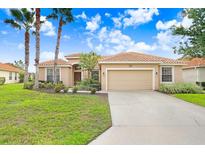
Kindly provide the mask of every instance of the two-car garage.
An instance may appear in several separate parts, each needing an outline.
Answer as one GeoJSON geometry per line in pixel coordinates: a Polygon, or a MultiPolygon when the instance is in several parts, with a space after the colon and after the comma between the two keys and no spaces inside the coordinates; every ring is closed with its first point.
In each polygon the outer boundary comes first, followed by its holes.
{"type": "Polygon", "coordinates": [[[109,91],[127,91],[146,90],[153,90],[154,88],[154,69],[152,68],[140,68],[136,69],[136,68],[131,69],[121,68],[116,68],[118,69],[110,68],[112,69],[107,69],[106,74],[106,89],[109,91]]]}

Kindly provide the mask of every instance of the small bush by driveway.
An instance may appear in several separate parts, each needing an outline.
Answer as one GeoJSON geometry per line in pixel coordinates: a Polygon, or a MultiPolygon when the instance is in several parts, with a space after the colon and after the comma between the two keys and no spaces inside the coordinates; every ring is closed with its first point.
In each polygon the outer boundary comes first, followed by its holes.
{"type": "Polygon", "coordinates": [[[63,94],[51,94],[28,90],[22,89],[23,85],[19,84],[12,84],[0,86],[0,144],[87,144],[106,129],[111,126],[111,122],[110,115],[109,106],[106,98],[101,96],[63,94]]]}
{"type": "Polygon", "coordinates": [[[159,90],[161,92],[169,94],[172,94],[187,93],[199,94],[203,93],[203,89],[199,86],[195,84],[189,83],[173,83],[171,84],[161,84],[159,90]]]}

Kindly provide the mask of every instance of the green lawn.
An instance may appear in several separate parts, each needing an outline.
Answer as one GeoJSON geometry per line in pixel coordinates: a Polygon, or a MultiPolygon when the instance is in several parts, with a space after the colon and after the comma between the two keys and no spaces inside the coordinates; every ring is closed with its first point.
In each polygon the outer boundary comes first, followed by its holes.
{"type": "Polygon", "coordinates": [[[111,121],[109,107],[107,100],[105,97],[94,95],[89,95],[55,94],[51,94],[45,93],[22,89],[22,84],[11,84],[7,85],[0,86],[0,144],[87,144],[97,136],[111,126],[111,121]]]}
{"type": "Polygon", "coordinates": [[[174,96],[185,101],[199,105],[204,106],[205,108],[205,94],[175,94],[174,96]]]}

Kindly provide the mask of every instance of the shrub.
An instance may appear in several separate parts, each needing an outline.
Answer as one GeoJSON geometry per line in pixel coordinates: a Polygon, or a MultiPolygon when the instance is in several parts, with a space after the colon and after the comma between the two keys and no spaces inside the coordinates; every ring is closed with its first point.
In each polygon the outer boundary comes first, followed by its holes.
{"type": "Polygon", "coordinates": [[[195,84],[189,83],[178,83],[174,84],[161,84],[159,90],[161,92],[169,94],[185,93],[192,93],[194,94],[199,93],[203,93],[203,92],[202,88],[195,84]]]}
{"type": "Polygon", "coordinates": [[[46,84],[41,82],[39,84],[39,88],[42,89],[46,87],[46,84]]]}
{"type": "Polygon", "coordinates": [[[67,93],[69,89],[70,88],[66,87],[63,89],[64,93],[67,93]]]}
{"type": "Polygon", "coordinates": [[[35,82],[26,82],[28,83],[24,83],[24,89],[33,89],[34,83],[35,82]]]}
{"type": "Polygon", "coordinates": [[[22,83],[23,83],[24,79],[24,72],[22,70],[19,74],[19,82],[22,83]]]}
{"type": "Polygon", "coordinates": [[[45,88],[48,89],[53,89],[55,87],[53,83],[49,82],[47,83],[45,83],[45,88]]]}
{"type": "Polygon", "coordinates": [[[72,93],[77,93],[78,89],[78,87],[76,85],[74,88],[73,86],[72,93]]]}
{"type": "Polygon", "coordinates": [[[99,81],[91,79],[87,79],[83,80],[81,82],[77,83],[78,87],[82,90],[89,90],[93,88],[97,89],[95,90],[100,90],[100,85],[99,81]]]}
{"type": "Polygon", "coordinates": [[[96,89],[95,88],[91,88],[90,92],[91,94],[95,94],[96,93],[96,89]]]}
{"type": "Polygon", "coordinates": [[[0,77],[0,85],[3,85],[5,82],[5,77],[0,77]]]}
{"type": "Polygon", "coordinates": [[[62,90],[64,89],[64,85],[61,83],[57,83],[56,85],[55,83],[54,90],[57,94],[58,93],[62,90]]]}

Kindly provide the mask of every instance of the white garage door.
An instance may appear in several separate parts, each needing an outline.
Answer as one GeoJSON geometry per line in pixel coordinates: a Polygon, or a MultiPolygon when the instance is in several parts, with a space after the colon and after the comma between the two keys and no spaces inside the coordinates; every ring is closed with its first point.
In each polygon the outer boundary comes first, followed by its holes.
{"type": "Polygon", "coordinates": [[[150,90],[154,89],[152,87],[153,83],[152,82],[153,78],[152,70],[109,70],[107,75],[107,89],[110,90],[124,91],[129,90],[127,91],[144,90],[150,90]]]}

